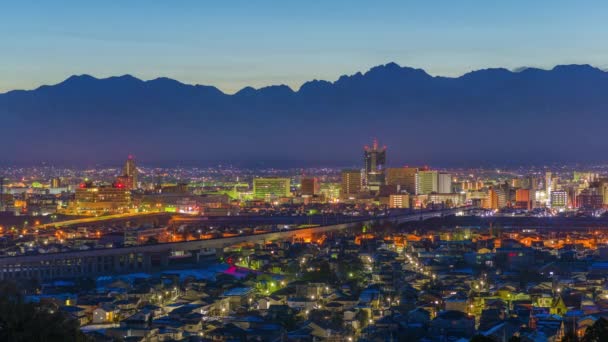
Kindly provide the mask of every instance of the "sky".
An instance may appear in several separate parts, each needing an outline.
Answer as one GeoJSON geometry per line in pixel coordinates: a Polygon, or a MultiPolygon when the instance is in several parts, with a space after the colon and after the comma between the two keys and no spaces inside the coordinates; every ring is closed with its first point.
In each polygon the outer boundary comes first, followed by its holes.
{"type": "Polygon", "coordinates": [[[447,0],[407,1],[339,1],[317,0],[270,1],[264,0],[222,1],[58,1],[0,1],[0,92],[16,89],[31,89],[43,84],[55,84],[74,74],[89,74],[99,77],[128,74],[144,79],[166,76],[187,83],[213,85],[230,94],[246,86],[260,87],[273,84],[286,84],[296,89],[305,81],[313,79],[335,80],[341,75],[364,71],[373,66],[393,61],[401,65],[422,68],[433,75],[458,76],[469,71],[489,67],[504,67],[513,69],[524,66],[550,68],[558,64],[588,64],[608,69],[608,46],[605,42],[607,32],[608,2],[547,0],[529,1],[465,1],[447,0]]]}

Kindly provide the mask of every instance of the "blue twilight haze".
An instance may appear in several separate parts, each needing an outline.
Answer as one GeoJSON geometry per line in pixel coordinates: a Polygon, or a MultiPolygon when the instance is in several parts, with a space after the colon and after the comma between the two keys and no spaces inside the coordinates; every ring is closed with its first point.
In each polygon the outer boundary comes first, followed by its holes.
{"type": "Polygon", "coordinates": [[[361,159],[361,146],[376,137],[389,146],[388,165],[432,163],[447,165],[465,165],[599,161],[606,150],[604,127],[608,126],[608,72],[608,45],[604,44],[607,31],[608,3],[604,1],[416,1],[68,1],[41,2],[21,1],[0,4],[0,116],[4,129],[0,162],[29,164],[44,161],[85,164],[110,161],[130,153],[147,162],[172,163],[229,162],[305,165],[352,165],[361,159]]]}

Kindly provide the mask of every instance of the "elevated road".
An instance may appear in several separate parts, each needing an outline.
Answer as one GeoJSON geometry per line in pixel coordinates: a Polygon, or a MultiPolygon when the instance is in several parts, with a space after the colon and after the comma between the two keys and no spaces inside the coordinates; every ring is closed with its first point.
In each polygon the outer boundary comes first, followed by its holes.
{"type": "Polygon", "coordinates": [[[231,237],[136,246],[129,247],[85,250],[56,253],[17,256],[0,258],[0,279],[23,278],[31,278],[46,279],[75,277],[89,275],[114,274],[125,272],[145,272],[155,268],[167,267],[172,257],[180,257],[185,256],[197,261],[203,256],[236,244],[283,240],[310,234],[315,234],[361,227],[363,225],[381,222],[388,222],[396,224],[405,222],[425,220],[430,218],[451,215],[467,209],[452,209],[409,213],[400,215],[393,215],[362,219],[351,222],[322,226],[231,237]]]}
{"type": "Polygon", "coordinates": [[[47,223],[36,226],[41,229],[55,227],[59,228],[77,225],[92,224],[97,224],[130,219],[143,218],[141,217],[167,216],[167,213],[153,212],[147,213],[129,213],[109,215],[94,217],[88,217],[62,221],[47,223]]]}

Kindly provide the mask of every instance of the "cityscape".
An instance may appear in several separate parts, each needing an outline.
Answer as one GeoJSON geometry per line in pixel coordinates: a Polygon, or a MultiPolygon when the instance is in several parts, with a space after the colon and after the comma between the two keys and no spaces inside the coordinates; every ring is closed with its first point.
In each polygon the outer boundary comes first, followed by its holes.
{"type": "Polygon", "coordinates": [[[605,43],[608,1],[428,1],[360,0],[102,1],[61,0],[52,2],[7,1],[0,4],[0,160],[0,342],[608,342],[608,95],[608,47],[605,43]]]}
{"type": "Polygon", "coordinates": [[[359,165],[348,168],[252,169],[223,166],[200,168],[152,168],[132,155],[125,156],[121,166],[85,170],[52,167],[4,168],[0,190],[1,216],[0,278],[20,284],[25,300],[66,315],[80,325],[78,338],[96,340],[208,340],[331,341],[422,340],[435,341],[471,339],[538,341],[584,339],[608,309],[608,291],[605,286],[608,266],[608,212],[608,171],[603,166],[505,169],[438,169],[428,166],[391,166],[390,149],[374,139],[362,149],[359,165]]]}

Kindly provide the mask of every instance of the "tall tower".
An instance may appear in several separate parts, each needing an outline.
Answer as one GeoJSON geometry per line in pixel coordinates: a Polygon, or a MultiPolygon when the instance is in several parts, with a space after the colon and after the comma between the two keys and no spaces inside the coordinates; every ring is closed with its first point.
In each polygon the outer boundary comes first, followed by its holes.
{"type": "Polygon", "coordinates": [[[129,181],[130,188],[134,188],[133,189],[137,188],[138,175],[138,171],[136,167],[135,161],[132,155],[129,155],[127,159],[123,168],[123,176],[130,178],[129,181]]]}
{"type": "Polygon", "coordinates": [[[369,190],[375,191],[379,191],[381,186],[385,184],[385,175],[386,153],[386,146],[379,148],[377,139],[374,139],[372,147],[366,146],[364,148],[365,177],[365,184],[369,190]]]}

